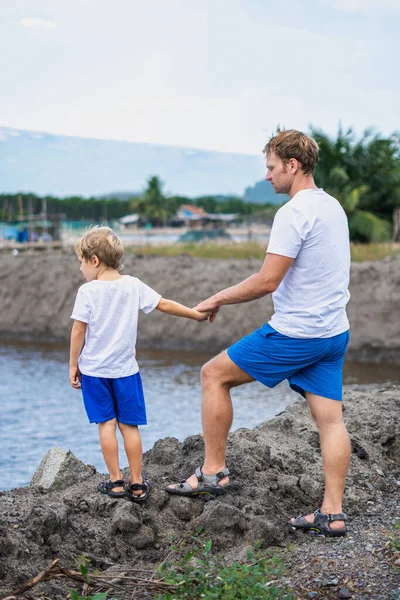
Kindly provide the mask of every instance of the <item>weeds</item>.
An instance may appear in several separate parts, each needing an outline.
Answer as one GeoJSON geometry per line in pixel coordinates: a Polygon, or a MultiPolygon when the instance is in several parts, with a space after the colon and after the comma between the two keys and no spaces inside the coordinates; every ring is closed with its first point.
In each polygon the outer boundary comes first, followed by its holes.
{"type": "Polygon", "coordinates": [[[158,595],[156,600],[173,600],[177,599],[196,600],[200,598],[207,600],[292,600],[292,595],[276,584],[282,573],[282,562],[266,554],[260,555],[248,549],[245,563],[234,562],[230,567],[225,565],[222,557],[211,553],[212,541],[203,542],[197,537],[195,549],[189,552],[180,563],[175,565],[163,564],[159,572],[165,582],[177,586],[173,593],[168,593],[162,596],[158,595]]]}

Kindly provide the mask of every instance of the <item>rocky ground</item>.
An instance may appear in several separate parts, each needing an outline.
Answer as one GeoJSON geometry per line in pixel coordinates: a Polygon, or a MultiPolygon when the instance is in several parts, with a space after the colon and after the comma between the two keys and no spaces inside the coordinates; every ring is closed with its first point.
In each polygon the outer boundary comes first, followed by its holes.
{"type": "MultiPolygon", "coordinates": [[[[289,517],[315,509],[321,501],[322,472],[318,435],[304,402],[297,403],[271,421],[263,423],[253,430],[240,429],[229,436],[228,465],[232,474],[232,489],[225,495],[209,501],[169,496],[163,491],[166,484],[191,474],[203,457],[203,439],[195,435],[181,443],[172,437],[159,440],[145,456],[145,470],[155,483],[146,506],[134,505],[126,499],[112,499],[95,491],[102,476],[90,468],[86,479],[49,493],[30,487],[0,493],[0,598],[7,598],[15,590],[58,558],[62,569],[75,569],[83,554],[89,555],[92,566],[101,572],[132,573],[136,569],[151,571],[168,557],[174,559],[173,543],[183,548],[201,527],[206,538],[212,540],[214,552],[222,552],[227,563],[244,556],[245,548],[258,543],[261,550],[271,548],[285,560],[286,572],[278,583],[292,590],[295,598],[396,600],[400,598],[399,559],[399,531],[395,525],[400,522],[400,427],[399,423],[400,387],[347,388],[345,395],[345,418],[352,441],[351,467],[348,478],[344,510],[350,515],[348,536],[341,539],[327,539],[300,533],[291,534],[286,524],[289,517]]],[[[64,600],[77,583],[60,575],[37,584],[20,597],[64,600]]],[[[124,587],[124,580],[117,578],[119,594],[124,587]]],[[[149,586],[140,596],[152,597],[149,586]]]]}

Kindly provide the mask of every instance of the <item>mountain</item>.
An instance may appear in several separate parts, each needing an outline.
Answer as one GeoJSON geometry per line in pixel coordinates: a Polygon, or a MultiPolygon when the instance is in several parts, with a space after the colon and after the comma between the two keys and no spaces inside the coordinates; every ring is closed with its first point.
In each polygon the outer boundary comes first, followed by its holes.
{"type": "Polygon", "coordinates": [[[289,199],[288,195],[284,194],[276,194],[270,183],[264,179],[254,184],[254,186],[250,186],[246,188],[244,194],[244,198],[247,202],[263,204],[279,205],[284,203],[289,199]]]}
{"type": "Polygon", "coordinates": [[[165,193],[192,197],[215,194],[242,196],[245,188],[263,177],[265,168],[263,156],[219,152],[180,147],[66,136],[0,127],[0,193],[32,192],[39,195],[69,196],[73,195],[92,196],[109,194],[113,190],[128,191],[145,189],[148,177],[158,175],[165,183],[164,189],[165,193]]]}

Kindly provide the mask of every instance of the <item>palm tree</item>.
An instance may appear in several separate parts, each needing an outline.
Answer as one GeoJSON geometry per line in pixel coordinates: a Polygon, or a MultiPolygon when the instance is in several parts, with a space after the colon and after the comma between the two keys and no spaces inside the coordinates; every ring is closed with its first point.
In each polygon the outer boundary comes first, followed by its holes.
{"type": "Polygon", "coordinates": [[[386,140],[378,134],[374,135],[372,130],[366,130],[360,140],[356,140],[354,132],[351,128],[344,132],[340,125],[337,136],[334,140],[320,130],[311,128],[311,133],[320,146],[320,157],[316,172],[316,181],[329,193],[338,198],[349,218],[350,233],[353,240],[364,241],[382,241],[390,237],[390,220],[395,207],[400,205],[400,167],[399,138],[396,134],[386,140]]]}

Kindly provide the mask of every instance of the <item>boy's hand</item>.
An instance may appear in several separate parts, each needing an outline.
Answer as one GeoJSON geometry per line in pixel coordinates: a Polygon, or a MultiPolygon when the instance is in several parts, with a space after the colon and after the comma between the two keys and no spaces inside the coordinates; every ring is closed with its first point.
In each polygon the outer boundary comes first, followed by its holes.
{"type": "Polygon", "coordinates": [[[199,322],[203,322],[208,320],[213,314],[213,312],[211,311],[202,312],[195,310],[196,314],[197,312],[198,317],[196,317],[196,321],[199,322]]]}
{"type": "Polygon", "coordinates": [[[81,373],[78,367],[79,366],[71,366],[69,370],[69,374],[70,382],[73,388],[76,389],[81,389],[81,377],[82,379],[81,373]]]}
{"type": "Polygon", "coordinates": [[[214,322],[220,307],[214,296],[213,296],[201,302],[194,307],[194,310],[202,312],[204,311],[209,314],[209,319],[210,323],[214,322]]]}

